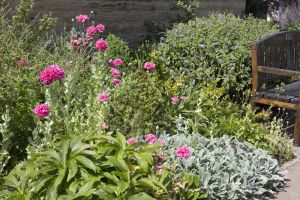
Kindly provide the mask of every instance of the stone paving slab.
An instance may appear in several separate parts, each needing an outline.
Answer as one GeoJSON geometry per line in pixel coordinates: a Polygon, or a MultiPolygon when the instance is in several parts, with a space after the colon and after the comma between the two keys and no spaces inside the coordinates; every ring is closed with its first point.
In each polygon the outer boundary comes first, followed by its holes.
{"type": "Polygon", "coordinates": [[[295,147],[296,157],[293,161],[287,163],[282,167],[285,168],[287,171],[287,179],[288,177],[287,185],[284,191],[279,193],[275,199],[280,200],[300,200],[300,147],[296,148],[295,147]]]}

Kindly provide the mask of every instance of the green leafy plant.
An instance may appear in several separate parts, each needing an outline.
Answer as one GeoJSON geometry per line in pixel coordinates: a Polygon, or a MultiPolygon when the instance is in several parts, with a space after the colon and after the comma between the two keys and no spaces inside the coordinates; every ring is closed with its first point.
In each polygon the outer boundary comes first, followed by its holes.
{"type": "Polygon", "coordinates": [[[164,136],[167,144],[164,148],[164,152],[169,156],[170,165],[174,164],[173,168],[176,168],[178,172],[190,172],[197,175],[201,181],[203,189],[208,192],[208,199],[243,199],[262,198],[266,195],[272,195],[281,190],[284,185],[284,179],[277,161],[268,156],[266,151],[255,148],[247,142],[240,142],[234,137],[225,136],[218,138],[207,139],[197,133],[189,134],[182,133],[171,136],[164,136]],[[188,158],[179,158],[175,153],[178,148],[184,146],[190,149],[191,153],[188,158]]]}
{"type": "Polygon", "coordinates": [[[242,105],[232,102],[228,96],[224,94],[226,89],[217,87],[216,83],[213,83],[200,87],[191,94],[187,103],[194,102],[192,105],[186,106],[189,110],[181,112],[181,115],[186,118],[186,123],[191,132],[196,132],[207,137],[221,137],[224,135],[233,135],[241,141],[246,141],[259,148],[264,149],[281,163],[292,158],[293,154],[292,145],[287,136],[280,125],[283,123],[275,119],[271,120],[268,114],[261,123],[263,117],[261,113],[257,113],[247,104],[242,105]]]}
{"type": "Polygon", "coordinates": [[[192,82],[199,83],[208,83],[217,79],[221,81],[219,84],[225,86],[227,91],[233,93],[237,91],[241,92],[251,84],[251,75],[249,71],[251,68],[251,44],[257,39],[268,33],[277,32],[276,26],[264,20],[261,20],[250,17],[244,20],[237,17],[231,14],[213,14],[206,18],[197,18],[186,23],[180,23],[166,33],[166,40],[158,45],[151,55],[158,67],[157,70],[161,80],[166,80],[170,78],[177,79],[183,72],[186,76],[186,79],[192,82]]]}
{"type": "Polygon", "coordinates": [[[106,199],[110,198],[127,199],[137,199],[139,196],[151,199],[150,197],[156,195],[155,192],[161,189],[167,194],[163,177],[160,179],[152,168],[154,164],[153,154],[158,150],[158,145],[137,144],[127,146],[124,136],[118,133],[116,138],[105,136],[77,136],[71,135],[58,137],[52,148],[38,153],[31,154],[28,160],[18,165],[5,179],[4,187],[10,192],[4,191],[0,194],[8,199],[12,199],[18,197],[18,199],[29,199],[39,197],[43,197],[47,199],[60,199],[91,198],[106,199]]]}

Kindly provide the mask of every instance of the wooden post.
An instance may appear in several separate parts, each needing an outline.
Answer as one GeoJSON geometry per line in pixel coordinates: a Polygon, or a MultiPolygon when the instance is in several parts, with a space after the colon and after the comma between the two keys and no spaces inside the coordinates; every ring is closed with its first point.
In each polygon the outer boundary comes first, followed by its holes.
{"type": "Polygon", "coordinates": [[[258,86],[258,68],[257,47],[255,43],[253,44],[252,45],[252,50],[251,48],[252,56],[252,97],[251,104],[252,108],[254,108],[256,104],[255,101],[255,97],[257,92],[258,86]]]}
{"type": "MultiPolygon", "coordinates": [[[[294,146],[295,146],[299,147],[300,145],[300,100],[299,100],[297,105],[296,116],[294,131],[294,132],[293,139],[294,137],[293,142],[294,146]]],[[[300,93],[299,94],[300,96],[300,93]]]]}

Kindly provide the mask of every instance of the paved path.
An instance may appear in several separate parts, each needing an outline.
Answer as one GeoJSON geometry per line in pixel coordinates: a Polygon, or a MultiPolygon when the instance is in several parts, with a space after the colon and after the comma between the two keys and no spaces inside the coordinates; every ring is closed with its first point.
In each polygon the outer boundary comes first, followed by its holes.
{"type": "Polygon", "coordinates": [[[283,169],[284,167],[287,171],[287,177],[289,180],[287,181],[287,185],[285,189],[285,191],[279,193],[275,199],[280,200],[300,200],[300,147],[298,147],[297,149],[296,147],[297,158],[292,161],[285,164],[284,163],[283,169]]]}

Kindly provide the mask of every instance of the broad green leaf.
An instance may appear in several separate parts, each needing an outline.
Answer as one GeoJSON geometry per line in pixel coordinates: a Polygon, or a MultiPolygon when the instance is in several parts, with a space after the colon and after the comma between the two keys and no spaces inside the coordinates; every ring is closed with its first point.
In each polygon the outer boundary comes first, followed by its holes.
{"type": "Polygon", "coordinates": [[[77,156],[76,155],[76,160],[86,167],[92,170],[92,171],[96,172],[96,167],[92,161],[86,157],[81,155],[77,156]]]}
{"type": "Polygon", "coordinates": [[[129,169],[125,161],[123,160],[117,159],[111,156],[110,156],[105,157],[109,160],[107,161],[110,161],[112,165],[113,166],[117,168],[122,171],[128,172],[129,170],[129,169]]]}
{"type": "Polygon", "coordinates": [[[156,188],[155,184],[153,183],[151,179],[147,178],[143,178],[137,181],[139,182],[136,182],[140,185],[147,187],[148,189],[155,190],[156,188]]]}
{"type": "Polygon", "coordinates": [[[132,196],[127,199],[129,200],[156,200],[156,199],[147,194],[143,192],[141,193],[139,193],[132,196]]]}
{"type": "Polygon", "coordinates": [[[75,159],[71,159],[69,162],[69,171],[67,179],[67,182],[75,176],[78,170],[78,166],[76,161],[75,159]]]}
{"type": "Polygon", "coordinates": [[[125,139],[124,135],[122,135],[119,131],[117,134],[117,138],[119,142],[120,146],[121,149],[124,150],[126,149],[126,137],[125,139]]]}

